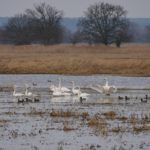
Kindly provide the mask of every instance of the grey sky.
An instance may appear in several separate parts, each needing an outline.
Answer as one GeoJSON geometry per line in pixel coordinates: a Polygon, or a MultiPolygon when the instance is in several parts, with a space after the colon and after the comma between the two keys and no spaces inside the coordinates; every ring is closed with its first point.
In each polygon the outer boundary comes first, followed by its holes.
{"type": "Polygon", "coordinates": [[[78,17],[83,16],[83,12],[86,10],[89,5],[94,3],[95,2],[100,2],[98,1],[104,2],[108,2],[114,4],[118,4],[124,6],[125,8],[128,12],[128,16],[131,17],[146,18],[150,18],[150,0],[0,0],[0,16],[13,16],[14,14],[21,13],[26,9],[28,8],[32,8],[35,3],[45,2],[51,5],[56,7],[57,9],[62,10],[64,11],[64,15],[67,17],[78,17]]]}

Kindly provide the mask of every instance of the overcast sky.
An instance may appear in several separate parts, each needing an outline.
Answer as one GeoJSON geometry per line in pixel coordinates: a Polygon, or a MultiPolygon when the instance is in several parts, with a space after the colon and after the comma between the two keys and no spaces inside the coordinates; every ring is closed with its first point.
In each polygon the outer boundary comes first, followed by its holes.
{"type": "Polygon", "coordinates": [[[150,18],[150,0],[0,0],[0,16],[4,17],[7,16],[13,16],[14,14],[21,13],[26,9],[29,8],[33,8],[33,4],[39,3],[41,2],[45,2],[55,7],[60,10],[63,10],[64,12],[65,17],[78,17],[83,16],[84,11],[88,8],[89,5],[99,1],[102,2],[108,2],[114,4],[118,4],[124,6],[125,8],[128,12],[128,17],[145,18],[150,18]]]}

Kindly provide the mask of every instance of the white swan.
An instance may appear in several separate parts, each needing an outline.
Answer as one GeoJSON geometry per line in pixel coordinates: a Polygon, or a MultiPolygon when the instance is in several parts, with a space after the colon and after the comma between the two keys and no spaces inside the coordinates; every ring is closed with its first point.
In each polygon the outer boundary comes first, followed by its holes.
{"type": "Polygon", "coordinates": [[[21,97],[25,95],[22,93],[16,92],[16,86],[14,84],[14,88],[13,95],[15,97],[21,97]]]}
{"type": "Polygon", "coordinates": [[[55,97],[66,96],[70,96],[72,94],[70,93],[64,92],[60,90],[56,89],[57,90],[53,91],[52,95],[55,97]]]}
{"type": "Polygon", "coordinates": [[[28,84],[25,84],[26,89],[25,92],[25,96],[33,96],[33,93],[28,91],[29,87],[28,84]]]}
{"type": "Polygon", "coordinates": [[[106,81],[104,86],[102,86],[102,92],[106,94],[107,95],[111,95],[109,94],[114,93],[118,90],[117,89],[115,86],[111,85],[111,86],[108,84],[108,80],[106,78],[105,81],[106,81]]]}
{"type": "Polygon", "coordinates": [[[61,88],[55,87],[53,90],[52,95],[55,97],[66,96],[70,96],[72,94],[68,92],[64,92],[61,88]]]}
{"type": "Polygon", "coordinates": [[[80,88],[79,86],[78,97],[83,99],[87,99],[87,97],[91,94],[86,93],[82,93],[80,89],[80,88]]]}
{"type": "Polygon", "coordinates": [[[70,89],[63,86],[62,87],[62,82],[60,77],[59,79],[59,87],[58,88],[62,90],[60,91],[66,92],[70,92],[70,89]]]}
{"type": "Polygon", "coordinates": [[[79,92],[80,94],[80,89],[76,89],[75,86],[75,84],[73,80],[72,83],[72,91],[73,95],[78,95],[79,92]]]}
{"type": "Polygon", "coordinates": [[[40,95],[33,94],[33,93],[28,91],[29,87],[28,84],[25,84],[26,89],[25,92],[25,97],[26,101],[29,101],[36,102],[40,101],[40,95]]]}
{"type": "Polygon", "coordinates": [[[97,91],[97,92],[106,94],[107,95],[111,95],[109,94],[113,93],[117,92],[117,88],[115,86],[111,85],[108,84],[108,80],[106,78],[105,80],[105,85],[102,86],[100,85],[91,86],[92,89],[97,91]]]}
{"type": "Polygon", "coordinates": [[[58,86],[52,85],[50,85],[50,91],[55,92],[53,91],[58,91],[59,90],[63,92],[70,92],[70,89],[63,86],[62,87],[62,82],[60,77],[59,80],[58,86]]]}
{"type": "Polygon", "coordinates": [[[50,87],[50,91],[52,91],[52,95],[55,97],[66,96],[70,96],[71,95],[70,91],[71,90],[67,88],[63,86],[62,86],[61,82],[61,78],[59,78],[59,82],[58,87],[54,85],[51,85],[50,87]]]}

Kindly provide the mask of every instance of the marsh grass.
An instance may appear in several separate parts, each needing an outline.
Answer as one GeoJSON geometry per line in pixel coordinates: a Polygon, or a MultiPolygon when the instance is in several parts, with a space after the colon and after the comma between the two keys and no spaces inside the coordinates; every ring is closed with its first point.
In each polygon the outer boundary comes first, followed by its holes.
{"type": "Polygon", "coordinates": [[[109,111],[109,112],[102,113],[102,115],[104,115],[106,119],[108,119],[112,120],[116,119],[117,114],[113,111],[109,111]]]}
{"type": "Polygon", "coordinates": [[[121,132],[125,132],[125,129],[123,127],[119,126],[113,128],[109,131],[112,132],[113,132],[117,134],[121,132]]]}
{"type": "Polygon", "coordinates": [[[10,122],[10,120],[1,119],[0,122],[0,127],[2,127],[6,125],[6,124],[10,122]]]}
{"type": "Polygon", "coordinates": [[[71,117],[78,117],[79,115],[79,113],[71,111],[71,110],[64,111],[62,110],[52,110],[52,112],[50,114],[51,117],[62,117],[66,118],[71,117]]]}
{"type": "Polygon", "coordinates": [[[120,48],[116,48],[112,46],[94,45],[95,46],[83,45],[78,45],[74,46],[70,45],[63,45],[43,46],[39,45],[21,46],[4,45],[0,45],[0,73],[30,73],[31,74],[38,73],[65,74],[109,74],[132,75],[139,75],[146,76],[150,75],[150,45],[126,45],[120,48]]]}
{"type": "Polygon", "coordinates": [[[77,118],[82,117],[84,119],[85,119],[89,116],[88,112],[82,112],[78,113],[80,112],[75,112],[71,110],[65,110],[67,111],[59,110],[55,110],[53,109],[50,114],[51,117],[61,117],[66,118],[73,117],[77,118]]]}
{"type": "Polygon", "coordinates": [[[97,133],[102,135],[103,136],[107,136],[108,132],[108,124],[105,119],[100,118],[102,119],[98,119],[94,117],[95,118],[91,118],[88,122],[88,126],[95,129],[95,133],[97,134],[97,133]]]}
{"type": "Polygon", "coordinates": [[[128,117],[124,116],[118,116],[117,119],[125,123],[128,119],[128,117]]]}
{"type": "Polygon", "coordinates": [[[137,134],[142,133],[148,131],[150,131],[150,116],[147,114],[135,114],[135,113],[128,115],[130,116],[118,115],[116,112],[112,111],[107,111],[109,112],[99,113],[94,116],[94,117],[89,119],[88,122],[88,127],[93,128],[94,128],[96,133],[101,133],[101,134],[106,136],[111,132],[116,134],[128,132],[132,133],[136,133],[137,134]]]}
{"type": "Polygon", "coordinates": [[[70,127],[66,125],[64,125],[63,130],[63,131],[67,132],[77,130],[74,128],[70,127]]]}
{"type": "Polygon", "coordinates": [[[150,126],[145,124],[141,125],[143,126],[133,126],[133,132],[138,133],[150,131],[150,126]]]}

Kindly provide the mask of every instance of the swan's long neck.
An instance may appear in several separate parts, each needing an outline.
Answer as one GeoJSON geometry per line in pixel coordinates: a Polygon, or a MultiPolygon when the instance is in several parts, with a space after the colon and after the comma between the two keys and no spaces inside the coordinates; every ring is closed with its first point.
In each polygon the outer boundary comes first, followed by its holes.
{"type": "Polygon", "coordinates": [[[75,85],[73,80],[72,85],[72,90],[74,90],[75,89],[75,85]]]}
{"type": "Polygon", "coordinates": [[[80,86],[79,87],[78,95],[80,98],[81,93],[80,86]]]}
{"type": "Polygon", "coordinates": [[[105,86],[108,86],[108,81],[106,80],[105,86]]]}
{"type": "Polygon", "coordinates": [[[13,96],[14,95],[16,94],[16,90],[14,86],[13,96]]]}
{"type": "Polygon", "coordinates": [[[25,95],[26,94],[28,94],[28,88],[26,87],[25,95]]]}
{"type": "Polygon", "coordinates": [[[61,89],[61,78],[59,78],[59,89],[61,89]]]}

